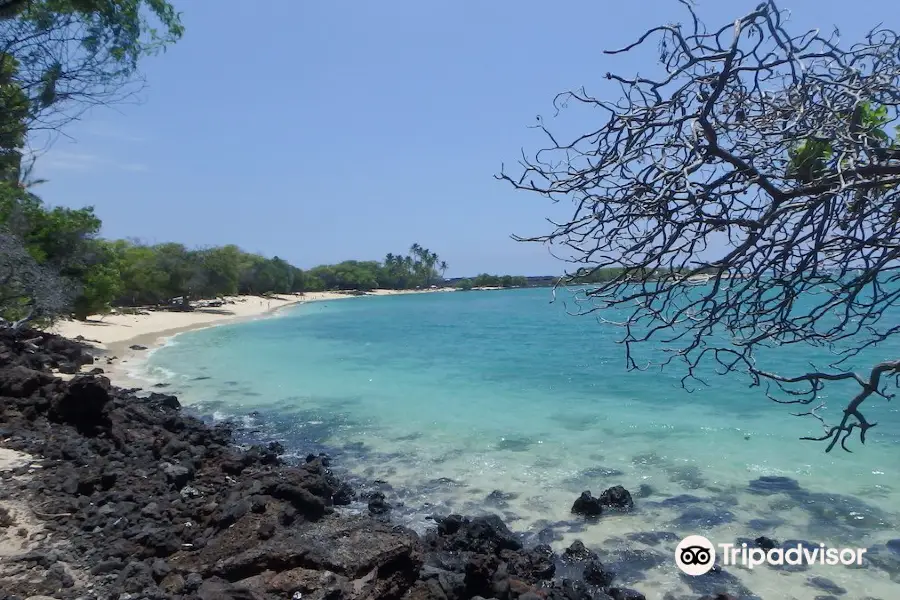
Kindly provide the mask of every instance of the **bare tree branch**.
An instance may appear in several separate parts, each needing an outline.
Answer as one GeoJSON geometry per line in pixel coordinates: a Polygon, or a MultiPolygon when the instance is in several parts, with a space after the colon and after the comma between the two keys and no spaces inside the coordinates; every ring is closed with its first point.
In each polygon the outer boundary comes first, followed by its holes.
{"type": "Polygon", "coordinates": [[[571,217],[544,235],[513,239],[546,243],[572,265],[566,283],[597,283],[576,296],[580,314],[593,314],[622,328],[627,367],[643,370],[635,353],[648,341],[666,348],[663,367],[677,361],[687,370],[682,384],[700,380],[701,365],[714,364],[719,373],[744,372],[754,387],[766,383],[767,397],[782,403],[820,406],[797,414],[819,420],[826,427],[824,436],[803,439],[828,440],[827,451],[857,432],[861,443],[872,426],[860,409],[869,397],[891,398],[881,376],[898,373],[898,360],[879,361],[865,377],[849,370],[862,352],[867,358],[900,327],[882,316],[900,297],[900,149],[892,132],[900,104],[900,37],[890,29],[876,28],[847,50],[840,47],[837,34],[787,32],[785,14],[770,0],[746,15],[717,29],[706,29],[687,0],[681,2],[689,14],[688,23],[651,28],[630,45],[605,53],[613,58],[657,42],[660,64],[654,73],[634,78],[607,72],[606,79],[620,88],[622,97],[614,101],[594,98],[584,88],[556,96],[555,109],[583,106],[602,116],[599,129],[562,142],[539,117],[536,127],[547,139],[547,145],[532,156],[524,155],[515,174],[503,170],[497,177],[515,187],[575,206],[571,217]],[[782,375],[758,366],[759,350],[798,344],[826,349],[832,358],[800,375],[782,375]],[[827,426],[821,394],[826,383],[859,385],[860,391],[845,407],[838,425],[827,426]]]}

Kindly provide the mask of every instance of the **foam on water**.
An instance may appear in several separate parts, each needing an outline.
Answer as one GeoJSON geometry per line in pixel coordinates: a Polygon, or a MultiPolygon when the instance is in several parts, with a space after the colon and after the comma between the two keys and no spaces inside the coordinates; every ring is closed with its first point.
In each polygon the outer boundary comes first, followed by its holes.
{"type": "MultiPolygon", "coordinates": [[[[565,314],[558,305],[548,305],[548,290],[364,298],[309,304],[281,313],[282,318],[218,327],[183,335],[143,362],[145,376],[166,380],[185,402],[196,402],[205,414],[237,416],[262,437],[282,440],[291,453],[325,450],[337,455],[337,464],[367,481],[388,481],[388,497],[403,504],[396,517],[416,529],[426,526],[429,514],[495,512],[508,519],[512,528],[559,548],[577,538],[606,552],[605,560],[620,570],[620,580],[658,599],[668,590],[705,593],[723,582],[680,577],[671,558],[677,542],[645,532],[700,533],[718,543],[763,535],[832,545],[880,548],[897,534],[900,506],[898,436],[900,417],[891,406],[871,400],[869,418],[880,423],[853,456],[837,451],[825,456],[822,444],[797,441],[817,424],[796,419],[736,378],[709,378],[710,386],[689,394],[680,388],[680,371],[625,373],[616,331],[565,314]],[[569,514],[573,499],[583,490],[599,491],[620,483],[638,496],[635,514],[606,516],[592,524],[569,514]],[[771,489],[749,483],[763,476],[792,477],[771,489]]],[[[732,589],[741,584],[763,598],[814,599],[826,593],[810,585],[810,576],[826,577],[849,591],[851,597],[894,597],[890,555],[876,566],[857,569],[817,565],[804,572],[729,568],[732,589]]],[[[775,358],[786,369],[802,369],[814,357],[794,350],[775,358]]],[[[835,412],[848,397],[839,388],[828,393],[835,412]]],[[[900,352],[895,348],[880,348],[879,355],[900,352]]]]}

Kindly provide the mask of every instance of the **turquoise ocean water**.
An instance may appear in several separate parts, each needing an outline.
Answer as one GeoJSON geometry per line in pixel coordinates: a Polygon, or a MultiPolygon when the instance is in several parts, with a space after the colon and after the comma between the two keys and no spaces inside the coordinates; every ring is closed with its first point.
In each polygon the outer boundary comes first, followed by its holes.
{"type": "MultiPolygon", "coordinates": [[[[279,439],[296,454],[325,450],[336,456],[338,467],[368,480],[390,483],[388,499],[403,505],[396,518],[418,530],[428,525],[428,514],[495,512],[507,518],[512,528],[560,549],[577,538],[605,551],[603,558],[621,573],[619,581],[658,599],[668,590],[702,592],[723,583],[769,598],[813,599],[827,594],[820,576],[847,590],[849,598],[896,598],[900,582],[891,580],[900,547],[888,542],[900,537],[900,416],[897,405],[871,398],[867,416],[878,423],[865,446],[853,445],[853,455],[836,450],[826,456],[823,444],[799,441],[798,437],[819,431],[815,422],[790,416],[791,408],[774,404],[739,376],[706,378],[709,385],[689,393],[680,387],[681,369],[627,372],[617,329],[566,312],[564,291],[553,304],[549,289],[520,290],[355,298],[304,304],[271,318],[181,334],[133,368],[136,376],[169,384],[183,401],[219,418],[238,417],[265,439],[279,439]],[[805,571],[731,568],[726,581],[681,577],[670,559],[677,539],[646,532],[701,533],[717,544],[760,535],[839,547],[867,547],[876,560],[866,568],[815,566],[805,571]],[[569,507],[582,489],[598,492],[618,483],[640,496],[634,514],[605,516],[595,523],[573,518],[569,507]],[[786,477],[768,485],[750,482],[769,476],[786,477]]],[[[765,357],[787,372],[802,371],[817,355],[794,348],[765,357]]],[[[824,398],[835,412],[841,408],[851,388],[833,389],[824,398]]],[[[900,354],[897,342],[868,355],[877,359],[900,354]]]]}

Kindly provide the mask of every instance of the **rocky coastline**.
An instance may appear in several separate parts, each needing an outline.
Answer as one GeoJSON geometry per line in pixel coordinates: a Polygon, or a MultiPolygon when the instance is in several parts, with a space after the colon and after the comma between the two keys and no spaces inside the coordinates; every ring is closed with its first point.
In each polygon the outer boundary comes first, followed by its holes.
{"type": "MultiPolygon", "coordinates": [[[[358,492],[334,475],[327,455],[311,455],[293,465],[284,460],[278,443],[238,448],[231,425],[210,425],[182,410],[176,397],[155,392],[146,396],[113,386],[99,368],[65,381],[52,374],[51,369],[71,371],[73,365],[90,367],[94,359],[89,348],[76,341],[32,330],[0,332],[0,449],[27,459],[3,471],[0,483],[0,534],[6,543],[0,557],[0,599],[170,599],[456,600],[483,598],[534,600],[642,600],[642,592],[616,585],[616,574],[601,563],[596,553],[577,541],[559,556],[547,544],[529,547],[496,516],[435,515],[435,527],[422,536],[390,521],[390,505],[380,491],[358,492]],[[344,508],[363,499],[366,511],[344,508]]],[[[626,489],[617,486],[596,497],[586,493],[576,500],[573,510],[589,517],[608,509],[628,510],[634,502],[626,489]]],[[[724,593],[702,596],[705,600],[734,598],[724,593]]]]}

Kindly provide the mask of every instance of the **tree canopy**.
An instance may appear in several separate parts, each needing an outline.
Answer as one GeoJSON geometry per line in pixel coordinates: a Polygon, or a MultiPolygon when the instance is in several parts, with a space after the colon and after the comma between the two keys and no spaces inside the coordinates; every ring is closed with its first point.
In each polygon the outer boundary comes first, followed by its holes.
{"type": "Polygon", "coordinates": [[[5,319],[22,323],[29,319],[51,317],[70,308],[83,315],[104,307],[124,290],[116,266],[116,247],[97,239],[101,223],[91,209],[46,208],[31,189],[37,182],[29,180],[33,159],[25,148],[41,132],[55,133],[89,107],[121,101],[141,88],[137,66],[140,58],[158,51],[180,38],[184,30],[172,5],[164,0],[0,0],[0,312],[5,319]]]}
{"type": "Polygon", "coordinates": [[[3,91],[0,95],[0,149],[7,154],[23,147],[25,133],[41,130],[57,130],[92,105],[115,103],[134,93],[141,86],[137,70],[140,58],[161,50],[181,37],[183,28],[174,7],[165,0],[12,0],[0,4],[0,79],[3,91]]]}
{"type": "Polygon", "coordinates": [[[664,345],[669,353],[662,365],[680,364],[685,370],[685,383],[699,380],[700,365],[713,365],[719,373],[743,372],[773,400],[802,407],[796,414],[820,421],[823,433],[805,438],[825,441],[827,451],[856,437],[863,443],[873,423],[863,413],[863,403],[872,398],[890,399],[900,373],[900,356],[857,370],[860,357],[900,331],[900,323],[882,316],[900,297],[900,193],[900,154],[895,127],[900,103],[900,37],[890,29],[875,27],[857,44],[842,46],[835,32],[788,32],[785,14],[770,0],[732,22],[708,29],[685,0],[685,24],[664,24],[639,34],[633,44],[605,52],[607,59],[651,49],[659,59],[636,75],[605,73],[614,97],[596,97],[583,88],[558,95],[556,109],[586,108],[595,124],[567,139],[551,132],[550,122],[539,118],[536,127],[548,141],[542,150],[526,155],[514,173],[504,169],[498,177],[516,187],[574,207],[572,214],[546,234],[515,239],[547,243],[575,267],[569,281],[588,278],[596,282],[583,296],[582,313],[619,311],[628,368],[642,368],[634,353],[648,343],[664,345]],[[763,348],[826,347],[833,358],[802,372],[780,373],[757,364],[763,348]],[[826,386],[854,384],[857,390],[833,418],[822,397],[826,386]],[[685,285],[700,273],[711,278],[706,286],[685,285]]]}

